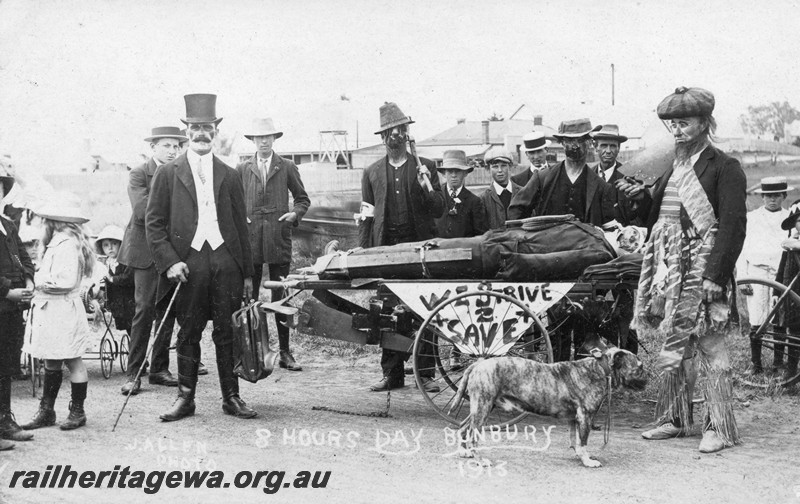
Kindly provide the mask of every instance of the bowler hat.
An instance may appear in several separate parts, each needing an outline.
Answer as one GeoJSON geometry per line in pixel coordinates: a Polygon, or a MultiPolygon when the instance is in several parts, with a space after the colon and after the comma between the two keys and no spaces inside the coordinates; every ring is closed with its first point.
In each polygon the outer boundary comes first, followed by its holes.
{"type": "Polygon", "coordinates": [[[56,221],[81,224],[88,222],[89,220],[82,211],[80,201],[72,195],[68,193],[58,193],[53,195],[45,202],[40,205],[35,211],[40,217],[56,221]]]}
{"type": "Polygon", "coordinates": [[[784,230],[790,230],[795,227],[795,222],[800,215],[800,200],[795,200],[797,201],[793,202],[789,209],[790,213],[782,222],[781,227],[784,230]]]}
{"type": "Polygon", "coordinates": [[[108,239],[117,241],[122,242],[124,235],[124,231],[119,226],[113,225],[106,225],[101,231],[95,239],[95,250],[98,254],[103,255],[102,245],[102,241],[108,239]]]}
{"type": "Polygon", "coordinates": [[[560,122],[558,133],[552,135],[557,139],[560,138],[579,138],[590,135],[593,132],[600,130],[601,126],[599,125],[593,128],[589,119],[587,118],[572,120],[560,122]]]}
{"type": "Polygon", "coordinates": [[[277,139],[283,136],[283,132],[276,129],[271,118],[262,118],[260,119],[255,119],[252,124],[251,129],[244,136],[250,140],[257,136],[273,136],[277,139]]]}
{"type": "Polygon", "coordinates": [[[714,96],[710,91],[700,88],[695,87],[689,88],[683,87],[679,87],[671,94],[663,99],[659,104],[657,108],[657,114],[659,118],[664,120],[671,119],[691,117],[702,117],[711,115],[715,106],[715,100],[714,96]]]}
{"type": "Polygon", "coordinates": [[[788,185],[786,177],[766,177],[761,179],[761,187],[752,192],[759,194],[773,194],[787,192],[795,188],[788,185]]]}
{"type": "Polygon", "coordinates": [[[382,132],[400,125],[412,124],[415,122],[408,116],[406,116],[394,102],[385,102],[380,108],[380,129],[374,134],[381,134],[382,132]]]}
{"type": "Polygon", "coordinates": [[[605,138],[615,140],[620,143],[622,143],[628,140],[628,136],[620,135],[618,126],[615,124],[607,124],[601,126],[601,129],[591,134],[591,137],[596,140],[598,139],[605,138]]]}
{"type": "Polygon", "coordinates": [[[443,170],[452,169],[470,171],[473,169],[468,163],[465,152],[462,150],[448,150],[443,153],[443,162],[441,168],[443,170]]]}
{"type": "Polygon", "coordinates": [[[542,132],[538,132],[534,131],[526,134],[523,137],[523,151],[528,152],[536,151],[547,148],[551,145],[551,142],[545,138],[545,134],[542,132]]]}
{"type": "Polygon", "coordinates": [[[496,146],[489,149],[486,153],[484,157],[484,161],[488,164],[495,160],[503,160],[510,164],[514,164],[513,155],[503,148],[498,146],[496,146]]]}
{"type": "Polygon", "coordinates": [[[223,118],[216,118],[215,108],[217,95],[213,94],[189,94],[184,96],[186,111],[186,118],[180,120],[185,124],[211,123],[218,124],[223,118]]]}
{"type": "Polygon", "coordinates": [[[145,138],[144,141],[151,142],[163,138],[173,138],[183,142],[187,141],[188,139],[182,131],[178,127],[168,126],[163,126],[161,127],[156,127],[152,128],[150,136],[145,138]]]}

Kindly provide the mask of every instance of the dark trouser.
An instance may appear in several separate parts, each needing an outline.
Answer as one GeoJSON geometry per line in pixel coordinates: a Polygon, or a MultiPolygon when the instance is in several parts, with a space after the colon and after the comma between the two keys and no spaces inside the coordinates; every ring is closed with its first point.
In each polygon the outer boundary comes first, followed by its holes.
{"type": "MultiPolygon", "coordinates": [[[[289,351],[289,327],[283,324],[288,321],[287,315],[275,314],[280,350],[289,351]]],[[[290,263],[284,264],[268,264],[269,280],[279,280],[289,274],[290,268],[290,263]]],[[[254,265],[255,272],[253,277],[253,298],[258,300],[263,271],[263,263],[254,265]]],[[[281,288],[271,290],[271,300],[274,301],[281,299],[285,296],[285,290],[281,288]]]]}
{"type": "Polygon", "coordinates": [[[551,342],[553,346],[553,358],[555,362],[569,361],[572,357],[572,347],[574,343],[575,357],[577,359],[586,338],[587,327],[587,323],[580,315],[576,314],[570,316],[556,332],[551,342]]]}
{"type": "Polygon", "coordinates": [[[8,377],[18,375],[20,372],[19,366],[20,362],[20,353],[24,337],[24,319],[21,311],[17,310],[0,312],[0,377],[8,377]]]}
{"type": "MultiPolygon", "coordinates": [[[[160,323],[163,314],[156,310],[156,294],[159,275],[154,265],[145,269],[134,269],[134,296],[136,307],[131,326],[130,337],[130,350],[127,373],[130,378],[135,377],[146,357],[147,348],[153,329],[153,322],[160,323]]],[[[175,319],[172,314],[166,318],[162,331],[158,335],[154,343],[151,361],[150,373],[156,373],[168,370],[169,366],[169,347],[175,319]]]]}
{"type": "Polygon", "coordinates": [[[630,351],[634,354],[638,354],[638,341],[636,333],[629,328],[633,319],[634,305],[634,298],[633,291],[629,289],[618,289],[614,292],[617,297],[616,318],[616,324],[610,324],[608,334],[601,334],[611,343],[622,349],[630,351]]]}

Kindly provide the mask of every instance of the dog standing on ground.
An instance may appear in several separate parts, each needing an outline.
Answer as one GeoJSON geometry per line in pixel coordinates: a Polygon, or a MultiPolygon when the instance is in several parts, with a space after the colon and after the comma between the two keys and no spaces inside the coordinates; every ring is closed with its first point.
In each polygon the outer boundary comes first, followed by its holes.
{"type": "Polygon", "coordinates": [[[517,357],[501,357],[477,361],[467,369],[461,382],[455,399],[453,409],[457,407],[466,394],[470,401],[470,415],[463,421],[459,430],[462,456],[473,457],[476,443],[476,434],[483,426],[493,407],[497,406],[506,411],[523,411],[560,418],[569,418],[570,432],[570,445],[586,467],[600,467],[601,463],[589,456],[586,447],[593,418],[606,398],[608,377],[611,377],[611,388],[625,387],[641,391],[647,382],[641,361],[631,352],[611,347],[604,352],[594,349],[593,356],[575,361],[546,364],[517,357]]]}

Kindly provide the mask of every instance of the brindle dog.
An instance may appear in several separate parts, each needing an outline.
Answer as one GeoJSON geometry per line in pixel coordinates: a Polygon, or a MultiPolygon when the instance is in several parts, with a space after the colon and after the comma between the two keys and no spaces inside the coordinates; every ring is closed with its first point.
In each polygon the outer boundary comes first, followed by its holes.
{"type": "Polygon", "coordinates": [[[570,444],[585,467],[600,467],[602,463],[590,457],[586,449],[588,437],[591,430],[592,419],[606,398],[607,392],[607,377],[611,377],[612,388],[625,387],[641,391],[647,382],[642,363],[629,351],[611,347],[604,352],[594,349],[593,356],[576,361],[545,364],[517,357],[501,357],[477,361],[467,369],[461,382],[451,411],[455,409],[466,395],[470,401],[470,414],[462,423],[459,432],[461,443],[461,457],[473,457],[476,443],[476,433],[481,429],[493,407],[497,406],[506,411],[523,411],[560,418],[569,417],[570,433],[570,444]]]}

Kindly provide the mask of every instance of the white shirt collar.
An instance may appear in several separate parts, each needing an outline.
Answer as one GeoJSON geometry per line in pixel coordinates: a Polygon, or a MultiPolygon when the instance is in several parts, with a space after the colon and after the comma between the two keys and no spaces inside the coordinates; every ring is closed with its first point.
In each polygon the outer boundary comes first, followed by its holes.
{"type": "Polygon", "coordinates": [[[505,187],[501,186],[495,181],[493,181],[492,185],[497,195],[499,196],[504,192],[502,191],[507,190],[511,193],[511,182],[509,181],[508,185],[505,187]]]}
{"type": "Polygon", "coordinates": [[[700,156],[708,146],[707,144],[705,147],[695,154],[690,157],[691,164],[692,168],[697,162],[700,156]]]}
{"type": "Polygon", "coordinates": [[[203,165],[209,169],[209,173],[213,168],[213,153],[211,152],[202,156],[201,156],[194,151],[190,149],[187,152],[187,159],[189,163],[193,170],[196,170],[197,165],[199,160],[202,158],[203,165]]]}
{"type": "MultiPolygon", "coordinates": [[[[462,189],[463,189],[463,185],[455,189],[456,197],[458,197],[459,196],[462,189]]],[[[447,189],[448,195],[452,194],[454,188],[451,188],[448,183],[447,185],[447,189]]]]}
{"type": "Polygon", "coordinates": [[[256,154],[257,162],[258,163],[260,164],[262,160],[266,161],[266,165],[268,168],[271,164],[272,159],[274,154],[274,149],[266,159],[262,158],[257,154],[259,153],[256,154]]]}

